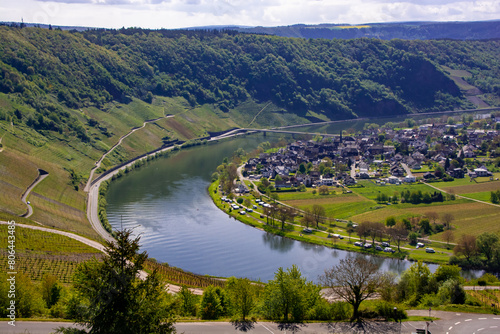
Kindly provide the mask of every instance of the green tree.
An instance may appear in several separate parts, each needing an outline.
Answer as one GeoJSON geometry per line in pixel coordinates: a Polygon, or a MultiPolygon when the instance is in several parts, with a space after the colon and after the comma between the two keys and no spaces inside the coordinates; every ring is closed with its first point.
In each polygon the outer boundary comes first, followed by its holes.
{"type": "Polygon", "coordinates": [[[423,264],[422,260],[417,262],[413,264],[410,268],[403,272],[400,281],[398,285],[398,298],[402,301],[407,301],[411,305],[417,305],[421,298],[424,294],[428,293],[429,282],[431,277],[431,273],[427,265],[423,264]]]}
{"type": "Polygon", "coordinates": [[[386,226],[391,227],[396,225],[396,221],[395,217],[391,216],[387,218],[386,219],[386,226]]]}
{"type": "Polygon", "coordinates": [[[269,281],[263,292],[262,301],[262,308],[266,318],[286,323],[288,322],[299,323],[303,321],[308,310],[318,301],[320,288],[302,276],[300,271],[295,265],[285,271],[280,267],[275,274],[274,279],[269,281]]]}
{"type": "Polygon", "coordinates": [[[178,295],[178,297],[180,301],[180,311],[181,315],[186,316],[196,316],[198,307],[198,301],[199,297],[193,294],[186,286],[182,286],[180,291],[178,295]]]}
{"type": "Polygon", "coordinates": [[[96,260],[85,262],[76,269],[74,286],[81,298],[80,310],[77,315],[77,322],[90,329],[89,333],[95,334],[102,333],[174,333],[172,305],[170,297],[164,289],[164,285],[156,271],[141,280],[139,277],[147,256],[146,252],[139,253],[139,243],[140,237],[131,238],[131,230],[125,230],[116,232],[116,241],[106,243],[106,255],[101,263],[96,260]]]}
{"type": "Polygon", "coordinates": [[[228,292],[234,312],[239,316],[241,321],[246,321],[248,316],[250,315],[256,304],[257,292],[257,287],[251,283],[249,279],[245,278],[240,278],[230,277],[227,282],[227,286],[226,288],[228,292]]]}
{"type": "Polygon", "coordinates": [[[48,308],[49,308],[56,304],[61,296],[62,286],[60,285],[56,276],[48,274],[43,277],[41,288],[42,288],[42,296],[48,308]]]}
{"type": "Polygon", "coordinates": [[[483,255],[486,256],[488,262],[490,262],[492,258],[493,254],[493,250],[497,247],[499,241],[499,237],[495,234],[490,232],[485,232],[483,233],[477,237],[476,244],[478,252],[483,255]]]}
{"type": "Polygon", "coordinates": [[[217,292],[217,288],[211,285],[204,290],[202,297],[201,304],[200,308],[201,318],[205,320],[215,320],[219,318],[219,317],[223,315],[224,311],[223,305],[222,305],[219,293],[217,292]]]}
{"type": "Polygon", "coordinates": [[[340,260],[339,264],[330,269],[325,270],[325,272],[319,279],[322,285],[328,287],[336,294],[347,302],[352,305],[353,309],[351,320],[357,320],[360,318],[359,307],[362,302],[375,294],[383,282],[382,275],[379,271],[378,265],[371,261],[363,258],[349,258],[340,260]]]}

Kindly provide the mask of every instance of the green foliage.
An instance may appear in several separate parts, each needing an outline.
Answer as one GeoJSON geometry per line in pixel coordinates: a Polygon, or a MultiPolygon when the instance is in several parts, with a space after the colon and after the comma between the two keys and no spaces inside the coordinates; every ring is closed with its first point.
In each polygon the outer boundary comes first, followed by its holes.
{"type": "Polygon", "coordinates": [[[183,316],[196,316],[198,311],[198,307],[199,297],[193,294],[186,286],[182,286],[180,291],[177,295],[180,301],[179,313],[183,316]]]}
{"type": "Polygon", "coordinates": [[[232,277],[228,279],[226,290],[227,291],[231,301],[231,305],[233,309],[233,312],[239,316],[241,321],[246,321],[246,318],[250,315],[256,304],[257,298],[257,286],[251,283],[248,279],[244,278],[238,278],[232,277]]]}
{"type": "Polygon", "coordinates": [[[144,252],[139,254],[139,237],[131,239],[131,230],[117,232],[116,242],[108,242],[106,249],[107,255],[102,262],[92,261],[83,263],[75,274],[75,281],[74,286],[80,297],[80,305],[77,309],[76,321],[92,329],[92,333],[170,333],[176,331],[173,327],[171,298],[164,289],[164,285],[155,271],[142,281],[138,276],[148,255],[144,252]]]}
{"type": "Polygon", "coordinates": [[[374,39],[340,40],[306,40],[225,32],[148,30],[134,28],[115,30],[60,31],[35,28],[18,28],[1,26],[0,34],[0,92],[16,95],[34,109],[35,113],[25,113],[18,109],[8,116],[15,122],[23,122],[40,131],[69,132],[83,141],[92,141],[85,126],[99,126],[81,121],[67,113],[64,108],[75,109],[92,106],[102,109],[109,101],[128,102],[130,96],[152,103],[155,95],[185,98],[190,105],[212,103],[223,112],[229,111],[249,98],[273,102],[278,106],[305,116],[305,111],[310,110],[327,119],[351,118],[359,116],[384,115],[388,109],[393,114],[403,114],[409,111],[427,111],[448,110],[469,105],[454,82],[434,64],[467,70],[473,74],[468,80],[483,91],[492,94],[498,94],[498,41],[396,41],[386,42],[374,39]]]}
{"type": "Polygon", "coordinates": [[[10,293],[10,282],[6,280],[12,276],[4,273],[0,273],[0,292],[3,296],[0,300],[0,304],[1,308],[0,313],[0,317],[6,317],[9,311],[7,309],[11,300],[16,300],[16,318],[26,318],[43,315],[46,311],[45,303],[35,284],[31,282],[30,278],[22,272],[18,272],[15,276],[15,294],[14,298],[7,298],[10,293]]]}
{"type": "Polygon", "coordinates": [[[224,308],[220,296],[220,288],[212,286],[209,286],[204,290],[201,302],[200,309],[201,318],[205,320],[216,320],[224,314],[224,308]]]}
{"type": "Polygon", "coordinates": [[[285,271],[280,267],[276,273],[274,279],[269,281],[264,290],[262,298],[262,310],[266,318],[278,321],[299,323],[304,320],[308,309],[312,308],[316,303],[319,297],[319,292],[320,288],[311,282],[308,282],[301,274],[299,269],[295,265],[285,271]]]}

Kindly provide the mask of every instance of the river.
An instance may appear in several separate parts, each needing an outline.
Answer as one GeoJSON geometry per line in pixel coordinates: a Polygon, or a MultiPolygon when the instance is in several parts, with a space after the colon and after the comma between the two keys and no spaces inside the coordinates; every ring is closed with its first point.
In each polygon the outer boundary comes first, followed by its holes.
{"type": "MultiPolygon", "coordinates": [[[[229,156],[238,148],[249,150],[256,148],[259,142],[277,140],[272,136],[252,135],[223,141],[219,143],[184,150],[171,157],[154,161],[147,166],[132,172],[111,184],[107,197],[108,205],[108,219],[114,229],[132,228],[135,235],[140,235],[142,249],[147,251],[150,257],[177,267],[199,274],[228,277],[233,276],[265,281],[273,278],[278,267],[289,268],[295,263],[307,278],[316,281],[319,275],[343,258],[364,255],[300,242],[273,235],[240,223],[219,210],[212,202],[207,191],[211,175],[224,158],[229,156]]],[[[380,264],[381,270],[399,273],[410,266],[412,262],[376,257],[372,258],[380,264]]],[[[430,264],[432,272],[437,267],[430,264]]]]}

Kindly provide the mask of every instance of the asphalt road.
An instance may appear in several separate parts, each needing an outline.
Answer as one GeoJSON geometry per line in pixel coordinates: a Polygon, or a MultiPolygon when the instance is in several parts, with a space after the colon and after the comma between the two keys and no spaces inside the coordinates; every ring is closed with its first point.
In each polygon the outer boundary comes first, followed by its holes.
{"type": "MultiPolygon", "coordinates": [[[[462,313],[432,311],[432,316],[441,318],[429,324],[428,330],[433,334],[500,334],[500,316],[481,314],[462,313]]],[[[401,333],[408,334],[416,332],[416,328],[423,329],[427,326],[425,320],[416,322],[405,322],[401,324],[393,322],[371,322],[363,323],[361,327],[357,327],[356,333],[378,333],[391,334],[401,333]]],[[[17,322],[15,327],[10,326],[6,321],[1,321],[0,326],[0,334],[50,334],[59,326],[69,327],[74,325],[70,323],[44,322],[17,322]]],[[[233,324],[226,322],[190,322],[175,324],[178,333],[193,334],[203,333],[208,334],[241,333],[233,324]]],[[[338,323],[330,325],[326,323],[313,323],[298,327],[298,333],[312,334],[317,333],[354,333],[349,323],[338,323]]],[[[247,328],[247,333],[259,334],[280,333],[292,333],[291,328],[280,329],[277,324],[268,322],[258,322],[251,328],[247,328]]],[[[428,315],[428,311],[409,311],[410,314],[428,315]]]]}
{"type": "Polygon", "coordinates": [[[27,212],[21,217],[26,217],[26,218],[30,217],[33,213],[33,209],[27,200],[28,197],[31,191],[45,178],[50,174],[46,173],[48,174],[40,174],[40,171],[39,174],[32,184],[31,184],[23,194],[21,199],[23,203],[25,203],[27,207],[27,212]]]}

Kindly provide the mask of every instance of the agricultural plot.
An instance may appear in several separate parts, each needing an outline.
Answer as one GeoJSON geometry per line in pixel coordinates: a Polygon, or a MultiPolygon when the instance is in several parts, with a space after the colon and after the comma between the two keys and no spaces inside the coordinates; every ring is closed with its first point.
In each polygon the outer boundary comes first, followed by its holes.
{"type": "MultiPolygon", "coordinates": [[[[52,274],[56,276],[64,283],[68,283],[72,281],[72,275],[79,263],[86,261],[94,257],[100,257],[102,253],[95,249],[80,242],[64,236],[47,232],[16,227],[16,269],[27,274],[33,280],[41,280],[45,274],[52,274]]],[[[0,244],[5,245],[7,242],[7,225],[0,225],[0,244]]],[[[5,269],[8,260],[6,249],[0,249],[0,263],[5,269]]]]}
{"type": "MultiPolygon", "coordinates": [[[[446,213],[451,213],[454,217],[452,224],[456,229],[455,234],[456,239],[462,234],[478,235],[484,232],[489,232],[498,233],[500,230],[500,226],[498,223],[500,220],[500,208],[485,204],[476,202],[471,202],[467,203],[462,203],[451,205],[433,206],[432,208],[426,207],[419,207],[406,210],[415,215],[425,215],[426,212],[433,211],[437,213],[441,216],[446,213]]],[[[440,234],[432,237],[439,239],[440,234]]]]}
{"type": "Polygon", "coordinates": [[[162,264],[155,262],[151,261],[147,261],[145,265],[145,269],[149,271],[157,270],[161,277],[167,282],[194,288],[205,288],[211,285],[222,287],[225,287],[225,281],[223,280],[211,277],[199,275],[184,271],[182,269],[171,267],[167,264],[162,264]]]}

